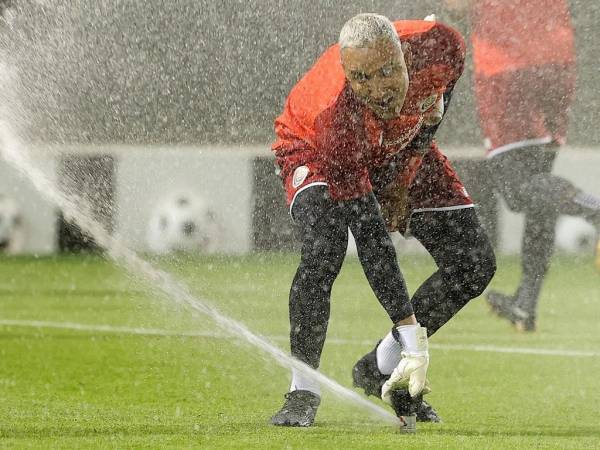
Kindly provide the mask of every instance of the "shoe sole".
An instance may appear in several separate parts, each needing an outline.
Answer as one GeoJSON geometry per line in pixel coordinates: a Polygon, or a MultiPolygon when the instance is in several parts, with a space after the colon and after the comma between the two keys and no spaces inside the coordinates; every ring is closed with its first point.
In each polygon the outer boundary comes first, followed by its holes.
{"type": "Polygon", "coordinates": [[[314,424],[310,424],[290,423],[277,423],[271,422],[271,425],[275,426],[284,427],[293,427],[298,428],[309,427],[313,425],[314,424]]]}

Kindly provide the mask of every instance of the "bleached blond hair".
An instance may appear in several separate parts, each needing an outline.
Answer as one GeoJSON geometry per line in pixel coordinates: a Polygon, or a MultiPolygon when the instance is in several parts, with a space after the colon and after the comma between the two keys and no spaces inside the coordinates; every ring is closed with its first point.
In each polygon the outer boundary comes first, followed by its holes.
{"type": "Polygon", "coordinates": [[[355,16],[348,20],[344,25],[341,30],[338,42],[341,49],[348,48],[364,48],[370,46],[380,39],[386,39],[400,46],[400,40],[394,27],[391,21],[385,16],[373,13],[363,13],[355,16]]]}

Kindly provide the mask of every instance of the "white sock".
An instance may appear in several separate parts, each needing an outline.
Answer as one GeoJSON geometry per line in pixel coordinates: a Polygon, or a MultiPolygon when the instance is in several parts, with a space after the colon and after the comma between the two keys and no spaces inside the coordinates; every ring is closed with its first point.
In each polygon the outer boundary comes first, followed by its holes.
{"type": "Polygon", "coordinates": [[[297,390],[306,390],[320,396],[320,387],[318,382],[312,378],[298,370],[292,368],[292,379],[290,388],[290,392],[297,390]]]}
{"type": "Polygon", "coordinates": [[[394,338],[391,331],[389,332],[378,345],[376,352],[377,365],[380,372],[385,375],[390,375],[400,362],[402,347],[394,338]]]}
{"type": "Polygon", "coordinates": [[[399,326],[396,328],[399,334],[403,349],[407,353],[420,356],[428,356],[428,345],[426,329],[417,324],[415,325],[407,325],[399,326]]]}

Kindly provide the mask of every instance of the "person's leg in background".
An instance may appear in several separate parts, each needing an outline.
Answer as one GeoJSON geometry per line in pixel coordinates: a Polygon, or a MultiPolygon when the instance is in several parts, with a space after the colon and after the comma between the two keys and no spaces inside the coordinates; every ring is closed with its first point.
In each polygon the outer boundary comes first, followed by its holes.
{"type": "Polygon", "coordinates": [[[525,213],[525,225],[521,253],[522,276],[514,296],[492,291],[487,294],[489,304],[501,316],[508,319],[521,331],[535,331],[538,302],[545,277],[549,267],[555,244],[555,229],[558,218],[561,214],[581,216],[600,229],[600,198],[577,189],[570,181],[551,173],[556,154],[555,147],[549,146],[533,146],[528,148],[516,149],[494,156],[490,161],[497,188],[513,211],[525,213]]]}
{"type": "MultiPolygon", "coordinates": [[[[535,327],[538,300],[554,248],[555,227],[559,214],[571,214],[576,196],[583,198],[582,193],[566,180],[551,173],[557,150],[565,141],[568,125],[568,115],[575,88],[575,65],[566,63],[535,66],[514,71],[501,72],[488,76],[478,72],[475,78],[475,90],[480,121],[487,142],[490,171],[496,185],[496,189],[504,198],[510,209],[525,214],[525,226],[523,235],[521,257],[522,277],[514,296],[492,291],[487,296],[489,304],[499,315],[508,319],[520,330],[534,331],[535,327]]],[[[579,211],[577,215],[593,214],[589,207],[587,212],[579,211]]]]}
{"type": "Polygon", "coordinates": [[[537,212],[533,210],[525,213],[525,223],[521,251],[521,279],[514,300],[515,306],[512,316],[515,325],[519,331],[531,331],[535,330],[538,299],[540,295],[543,282],[549,268],[551,257],[554,251],[555,229],[558,218],[558,214],[553,209],[542,209],[537,212]]]}

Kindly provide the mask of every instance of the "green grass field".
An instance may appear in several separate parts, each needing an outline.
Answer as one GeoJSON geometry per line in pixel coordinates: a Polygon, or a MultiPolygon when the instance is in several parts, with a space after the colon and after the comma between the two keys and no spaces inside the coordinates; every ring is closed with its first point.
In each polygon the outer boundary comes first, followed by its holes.
{"type": "MultiPolygon", "coordinates": [[[[46,258],[0,258],[0,448],[468,448],[575,448],[600,448],[600,325],[600,277],[590,260],[556,259],[542,298],[538,333],[523,336],[489,313],[482,299],[475,300],[432,339],[432,361],[429,374],[434,391],[427,397],[443,417],[444,424],[420,424],[417,435],[403,435],[365,411],[325,391],[315,426],[309,429],[285,429],[268,426],[268,418],[280,407],[289,382],[288,371],[236,338],[225,338],[210,320],[161,297],[156,297],[121,269],[98,257],[73,256],[46,258]],[[524,349],[563,350],[564,354],[518,353],[524,349]],[[135,333],[134,327],[172,332],[154,335],[135,333]],[[102,330],[94,327],[102,325],[127,328],[102,330]],[[205,336],[183,336],[193,332],[205,336]]],[[[296,255],[260,255],[236,258],[207,258],[158,261],[160,265],[187,282],[200,297],[211,300],[220,310],[270,338],[282,348],[287,348],[287,292],[295,269],[296,255]]],[[[351,386],[351,366],[390,326],[372,294],[356,260],[348,259],[333,291],[331,322],[321,370],[345,386],[351,386]]],[[[412,256],[400,258],[411,290],[433,270],[429,259],[412,256]]],[[[519,269],[514,259],[502,259],[493,287],[510,291],[516,284],[519,269]]]]}

